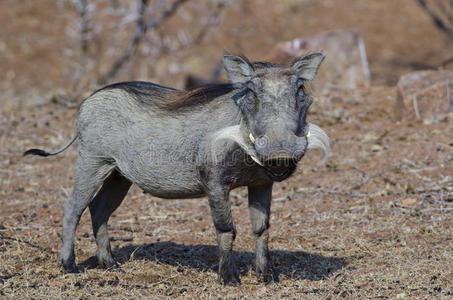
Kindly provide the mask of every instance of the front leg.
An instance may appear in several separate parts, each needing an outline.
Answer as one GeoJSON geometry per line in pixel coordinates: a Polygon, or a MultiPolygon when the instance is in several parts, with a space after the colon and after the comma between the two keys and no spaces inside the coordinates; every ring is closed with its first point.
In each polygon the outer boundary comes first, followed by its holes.
{"type": "Polygon", "coordinates": [[[252,227],[254,235],[256,247],[256,263],[255,268],[258,279],[263,278],[264,282],[269,283],[273,283],[278,282],[278,278],[270,265],[270,257],[268,247],[268,240],[269,234],[268,234],[270,210],[272,195],[272,181],[251,186],[248,187],[248,194],[250,215],[252,227]]]}
{"type": "Polygon", "coordinates": [[[237,270],[232,251],[233,243],[236,235],[236,231],[234,227],[231,211],[231,205],[229,199],[229,189],[227,186],[216,191],[209,192],[209,202],[212,216],[216,231],[220,257],[219,261],[218,276],[218,280],[226,285],[239,286],[240,284],[239,273],[237,270]]]}

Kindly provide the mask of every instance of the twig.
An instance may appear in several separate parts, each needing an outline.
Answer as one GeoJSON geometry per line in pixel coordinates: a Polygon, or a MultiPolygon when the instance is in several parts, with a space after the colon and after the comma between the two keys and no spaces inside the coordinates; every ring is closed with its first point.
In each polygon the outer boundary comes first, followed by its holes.
{"type": "Polygon", "coordinates": [[[146,35],[147,31],[155,29],[162,25],[165,21],[175,14],[178,8],[184,3],[189,0],[178,0],[174,2],[170,8],[163,13],[160,19],[149,24],[146,24],[145,19],[145,11],[149,1],[147,0],[142,0],[139,8],[138,15],[137,23],[135,33],[126,52],[114,63],[112,68],[97,82],[102,85],[107,83],[111,79],[116,76],[118,72],[124,65],[134,54],[140,43],[146,35]]]}
{"type": "Polygon", "coordinates": [[[417,98],[415,94],[413,97],[413,105],[415,113],[416,119],[419,120],[420,120],[420,115],[418,105],[417,98]]]}
{"type": "Polygon", "coordinates": [[[370,80],[371,76],[369,67],[367,57],[366,51],[365,44],[361,36],[359,36],[358,41],[358,45],[360,56],[360,57],[362,64],[362,68],[364,72],[365,76],[367,80],[370,80]]]}
{"type": "MultiPolygon", "coordinates": [[[[225,7],[225,3],[223,1],[219,1],[214,10],[211,14],[212,15],[211,19],[214,21],[210,21],[205,24],[196,37],[193,41],[192,44],[197,44],[201,42],[207,34],[213,27],[218,21],[219,17],[221,13],[225,7]]],[[[223,64],[222,67],[223,69],[223,64]]]]}
{"type": "MultiPolygon", "coordinates": [[[[80,33],[79,31],[80,39],[80,45],[81,55],[82,61],[75,72],[74,81],[72,89],[74,91],[77,93],[80,91],[83,76],[87,71],[89,43],[88,42],[88,37],[91,27],[90,21],[92,16],[89,11],[88,6],[88,0],[78,0],[75,6],[80,18],[80,33]]],[[[73,99],[64,99],[63,105],[70,105],[73,99]]]]}
{"type": "Polygon", "coordinates": [[[137,232],[140,231],[136,228],[134,228],[126,226],[108,226],[108,229],[111,230],[118,230],[132,232],[137,232]]]}
{"type": "Polygon", "coordinates": [[[452,40],[453,40],[453,30],[447,27],[440,17],[435,12],[426,2],[425,0],[414,0],[419,3],[422,8],[428,13],[435,25],[442,31],[452,40]]]}
{"type": "Polygon", "coordinates": [[[81,19],[80,37],[81,49],[84,56],[85,56],[88,51],[88,41],[87,37],[90,27],[89,23],[90,17],[88,10],[88,1],[86,0],[79,0],[79,6],[78,8],[81,19]]]}
{"type": "Polygon", "coordinates": [[[176,275],[175,275],[161,280],[157,282],[151,284],[150,286],[155,286],[161,283],[163,283],[174,278],[178,276],[180,274],[176,275]]]}
{"type": "MultiPolygon", "coordinates": [[[[179,51],[185,48],[188,48],[201,43],[207,35],[214,27],[220,23],[221,15],[222,12],[226,6],[224,1],[219,1],[215,7],[212,12],[208,13],[210,16],[208,21],[203,25],[199,31],[192,40],[183,43],[180,47],[171,50],[168,52],[173,53],[179,51]]],[[[223,63],[220,61],[219,63],[213,71],[210,79],[208,80],[213,82],[217,81],[220,74],[223,69],[223,63]]]]}
{"type": "Polygon", "coordinates": [[[150,30],[155,29],[160,26],[169,18],[173,16],[181,5],[188,1],[189,0],[178,0],[174,2],[173,3],[172,5],[168,10],[164,11],[164,12],[161,18],[154,22],[153,22],[145,27],[147,29],[145,30],[150,30]]]}
{"type": "Polygon", "coordinates": [[[451,98],[450,83],[448,78],[447,80],[447,84],[446,82],[447,88],[447,98],[449,105],[449,111],[452,112],[453,112],[453,102],[451,98]]]}
{"type": "Polygon", "coordinates": [[[30,242],[16,238],[12,237],[8,237],[6,236],[0,235],[0,239],[11,240],[21,243],[23,243],[35,248],[42,250],[44,250],[44,248],[38,245],[36,245],[30,242]]]}
{"type": "Polygon", "coordinates": [[[11,273],[13,274],[4,275],[0,275],[0,283],[2,283],[2,281],[7,280],[16,276],[20,275],[20,273],[11,273]]]}
{"type": "Polygon", "coordinates": [[[447,59],[442,62],[439,68],[442,69],[446,67],[448,65],[452,63],[453,63],[453,57],[451,57],[447,59]]]}
{"type": "Polygon", "coordinates": [[[420,210],[421,212],[436,211],[444,212],[447,211],[453,211],[453,208],[449,208],[442,207],[438,208],[428,208],[420,210]]]}
{"type": "Polygon", "coordinates": [[[128,235],[126,236],[114,236],[110,237],[110,240],[113,241],[131,241],[133,240],[133,236],[132,235],[128,235]]]}
{"type": "Polygon", "coordinates": [[[147,30],[147,27],[145,23],[144,16],[145,11],[148,4],[148,0],[142,0],[138,12],[138,17],[136,26],[135,33],[126,51],[120,58],[116,60],[111,69],[99,80],[99,84],[103,85],[108,82],[111,78],[115,76],[122,67],[130,58],[135,52],[137,47],[145,35],[147,30]]]}

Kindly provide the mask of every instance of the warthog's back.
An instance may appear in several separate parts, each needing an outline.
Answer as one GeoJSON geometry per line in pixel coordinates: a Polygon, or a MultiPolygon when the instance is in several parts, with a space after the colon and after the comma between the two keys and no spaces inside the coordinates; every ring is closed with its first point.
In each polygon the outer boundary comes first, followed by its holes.
{"type": "Polygon", "coordinates": [[[198,177],[195,161],[201,136],[194,135],[194,126],[193,121],[197,119],[197,111],[193,111],[190,115],[173,113],[161,107],[166,101],[170,101],[172,97],[177,97],[179,91],[148,83],[120,83],[97,91],[82,104],[79,115],[79,126],[80,150],[83,155],[93,155],[97,157],[102,157],[111,162],[124,176],[144,190],[156,196],[167,198],[177,198],[194,197],[203,195],[202,187],[198,177]]]}

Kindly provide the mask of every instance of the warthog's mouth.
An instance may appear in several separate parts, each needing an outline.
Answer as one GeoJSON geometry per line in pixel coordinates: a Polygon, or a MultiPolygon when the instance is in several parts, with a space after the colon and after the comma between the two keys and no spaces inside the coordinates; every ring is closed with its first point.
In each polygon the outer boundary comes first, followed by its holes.
{"type": "MultiPolygon", "coordinates": [[[[255,139],[251,133],[249,135],[249,139],[245,140],[240,130],[240,125],[235,125],[223,129],[216,132],[211,149],[214,161],[216,161],[216,146],[217,142],[227,139],[235,142],[259,165],[266,169],[272,178],[283,178],[294,171],[297,161],[290,157],[281,156],[279,155],[274,158],[264,160],[260,159],[254,148],[255,139]],[[290,168],[294,163],[294,169],[290,168]]],[[[323,153],[322,162],[326,159],[330,151],[330,143],[327,134],[318,126],[312,123],[308,123],[307,126],[307,135],[306,135],[308,143],[307,149],[321,149],[323,153]]]]}
{"type": "Polygon", "coordinates": [[[268,175],[272,180],[277,181],[281,181],[285,179],[291,175],[295,171],[297,164],[297,160],[290,158],[276,158],[274,159],[267,160],[263,162],[263,167],[265,168],[268,175]]]}

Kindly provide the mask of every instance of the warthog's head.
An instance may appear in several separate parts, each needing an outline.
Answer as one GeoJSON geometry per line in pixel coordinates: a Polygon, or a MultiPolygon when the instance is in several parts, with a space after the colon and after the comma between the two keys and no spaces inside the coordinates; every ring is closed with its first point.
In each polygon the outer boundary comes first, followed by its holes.
{"type": "Polygon", "coordinates": [[[318,126],[307,123],[306,116],[313,99],[306,95],[304,87],[305,82],[313,80],[324,57],[322,54],[316,53],[303,57],[288,67],[283,67],[267,63],[251,63],[238,56],[225,56],[223,62],[231,83],[236,87],[238,92],[233,98],[243,114],[243,122],[237,129],[242,138],[236,140],[258,164],[266,168],[271,178],[275,180],[282,180],[289,176],[296,167],[297,162],[303,157],[307,148],[322,148],[324,152],[328,152],[328,138],[318,126]]]}

